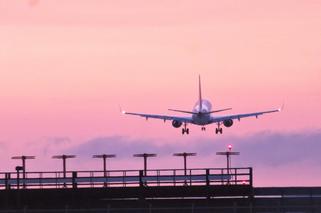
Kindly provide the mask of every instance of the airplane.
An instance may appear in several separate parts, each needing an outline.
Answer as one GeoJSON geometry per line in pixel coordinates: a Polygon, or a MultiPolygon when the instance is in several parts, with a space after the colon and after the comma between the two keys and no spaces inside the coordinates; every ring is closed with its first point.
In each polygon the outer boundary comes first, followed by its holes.
{"type": "Polygon", "coordinates": [[[183,124],[182,134],[189,134],[189,128],[187,128],[187,124],[192,124],[201,126],[201,130],[203,131],[207,130],[205,126],[211,124],[216,123],[217,127],[215,131],[216,134],[222,134],[223,130],[221,126],[223,125],[228,128],[231,127],[236,119],[240,121],[241,118],[250,117],[254,117],[258,118],[258,116],[269,113],[280,112],[283,107],[278,109],[257,112],[244,114],[220,115],[213,115],[216,113],[229,110],[233,108],[227,108],[216,110],[212,110],[212,105],[210,101],[202,98],[201,83],[201,78],[199,75],[199,95],[198,100],[193,107],[192,111],[179,110],[175,109],[169,109],[167,110],[182,113],[189,114],[192,116],[173,116],[165,115],[149,114],[130,112],[125,111],[121,110],[123,114],[133,115],[143,117],[147,120],[150,118],[164,120],[164,122],[168,120],[172,121],[172,126],[175,128],[180,128],[183,124]]]}

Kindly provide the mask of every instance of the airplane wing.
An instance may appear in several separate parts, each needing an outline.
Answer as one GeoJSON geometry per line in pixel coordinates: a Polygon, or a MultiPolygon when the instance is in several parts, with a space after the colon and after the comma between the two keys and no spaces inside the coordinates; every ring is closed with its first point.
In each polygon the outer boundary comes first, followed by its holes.
{"type": "Polygon", "coordinates": [[[213,123],[221,122],[225,120],[231,119],[232,120],[238,119],[239,121],[241,118],[250,117],[254,117],[258,118],[258,116],[262,116],[261,115],[270,113],[279,112],[282,110],[280,109],[276,109],[278,110],[273,110],[257,112],[244,114],[227,115],[225,116],[213,117],[212,120],[213,123]]]}
{"type": "Polygon", "coordinates": [[[192,122],[192,118],[190,117],[185,117],[173,116],[163,115],[149,114],[137,113],[122,111],[123,114],[133,115],[143,117],[147,119],[151,118],[156,119],[165,120],[163,121],[169,120],[173,120],[180,121],[186,123],[190,123],[192,122]]]}

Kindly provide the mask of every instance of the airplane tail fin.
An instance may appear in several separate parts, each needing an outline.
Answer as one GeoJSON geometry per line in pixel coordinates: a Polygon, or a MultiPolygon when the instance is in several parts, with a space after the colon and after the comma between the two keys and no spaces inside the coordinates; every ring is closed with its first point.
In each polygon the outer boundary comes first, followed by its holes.
{"type": "Polygon", "coordinates": [[[201,84],[201,78],[199,74],[199,110],[201,113],[202,109],[202,99],[201,84]]]}

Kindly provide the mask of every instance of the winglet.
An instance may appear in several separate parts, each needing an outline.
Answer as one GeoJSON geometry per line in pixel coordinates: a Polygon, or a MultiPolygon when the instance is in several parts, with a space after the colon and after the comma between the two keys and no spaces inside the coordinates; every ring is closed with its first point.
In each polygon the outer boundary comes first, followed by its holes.
{"type": "Polygon", "coordinates": [[[121,113],[122,114],[126,114],[126,111],[122,110],[122,108],[119,104],[119,109],[121,113]]]}
{"type": "Polygon", "coordinates": [[[284,102],[282,105],[278,110],[279,112],[283,111],[284,107],[284,102]]]}

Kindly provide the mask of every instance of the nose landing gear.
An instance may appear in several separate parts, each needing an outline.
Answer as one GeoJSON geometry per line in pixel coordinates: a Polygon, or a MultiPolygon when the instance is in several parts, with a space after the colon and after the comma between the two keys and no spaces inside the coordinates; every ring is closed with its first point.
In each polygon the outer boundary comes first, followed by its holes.
{"type": "Polygon", "coordinates": [[[201,129],[202,131],[206,131],[206,127],[203,126],[201,129]]]}

